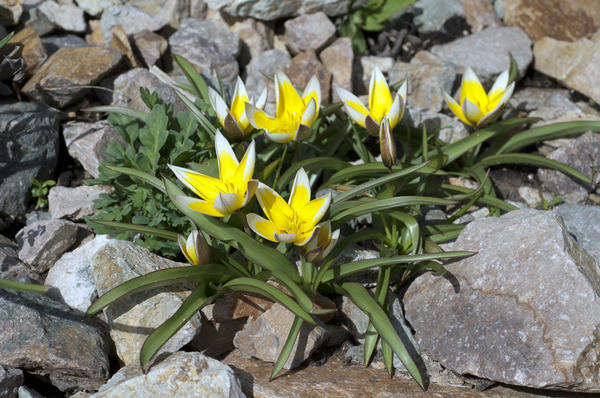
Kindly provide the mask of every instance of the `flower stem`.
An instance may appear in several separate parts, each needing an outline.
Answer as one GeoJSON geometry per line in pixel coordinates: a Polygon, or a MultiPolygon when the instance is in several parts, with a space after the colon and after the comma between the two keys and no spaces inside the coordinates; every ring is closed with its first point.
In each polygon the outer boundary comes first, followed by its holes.
{"type": "Polygon", "coordinates": [[[287,153],[288,145],[284,145],[284,149],[278,165],[276,173],[273,184],[273,187],[276,187],[280,174],[286,153],[287,153]]]}

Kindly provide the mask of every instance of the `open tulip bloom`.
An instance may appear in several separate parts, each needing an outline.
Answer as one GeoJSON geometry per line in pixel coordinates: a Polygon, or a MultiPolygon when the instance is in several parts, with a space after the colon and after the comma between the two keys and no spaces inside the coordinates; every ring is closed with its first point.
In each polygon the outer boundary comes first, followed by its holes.
{"type": "Polygon", "coordinates": [[[283,72],[279,71],[274,76],[276,99],[276,113],[275,117],[270,116],[256,106],[246,102],[246,114],[250,124],[256,128],[265,130],[267,138],[275,142],[282,143],[293,141],[297,142],[307,137],[311,131],[311,126],[317,118],[320,104],[321,91],[318,79],[314,75],[309,81],[301,97],[283,72]]]}
{"type": "Polygon", "coordinates": [[[256,195],[260,205],[268,220],[254,213],[247,214],[248,224],[253,231],[264,238],[274,242],[293,243],[298,246],[303,246],[311,239],[317,230],[316,225],[324,216],[331,201],[331,195],[310,200],[311,192],[308,176],[302,167],[296,174],[291,194],[287,203],[279,194],[265,184],[259,183],[256,195]]]}
{"type": "Polygon", "coordinates": [[[330,220],[317,225],[317,231],[314,235],[303,248],[306,254],[307,259],[312,262],[315,261],[321,261],[330,253],[339,239],[340,229],[338,229],[332,232],[331,224],[330,220]]]}
{"type": "Polygon", "coordinates": [[[229,138],[238,141],[242,140],[252,131],[253,127],[249,122],[245,110],[245,104],[248,103],[256,106],[257,109],[262,109],[266,102],[267,92],[265,88],[256,102],[248,96],[245,86],[242,80],[238,77],[235,87],[232,101],[230,109],[218,92],[209,87],[209,99],[214,110],[220,122],[229,138]]]}
{"type": "Polygon", "coordinates": [[[380,125],[384,117],[388,119],[391,130],[395,127],[401,119],[404,113],[406,105],[406,98],[407,88],[406,81],[402,84],[393,100],[389,87],[380,69],[376,65],[372,73],[369,86],[369,108],[367,109],[360,99],[348,91],[339,87],[335,87],[338,95],[342,101],[349,117],[360,126],[367,129],[368,133],[373,136],[379,136],[380,125]]]}
{"type": "Polygon", "coordinates": [[[487,95],[477,76],[469,66],[463,74],[460,92],[460,102],[458,102],[447,93],[442,90],[446,102],[450,109],[461,121],[470,126],[481,127],[496,120],[499,115],[502,108],[509,100],[513,92],[515,83],[508,84],[509,78],[509,70],[504,71],[498,77],[487,95]]]}
{"type": "Polygon", "coordinates": [[[241,161],[238,161],[229,143],[218,130],[215,136],[215,146],[219,170],[219,178],[204,175],[191,170],[171,165],[169,166],[179,180],[194,192],[200,199],[185,196],[181,198],[189,208],[195,211],[212,216],[223,217],[231,214],[247,204],[251,199],[258,185],[258,181],[252,179],[255,163],[255,145],[254,140],[250,143],[241,161]]]}

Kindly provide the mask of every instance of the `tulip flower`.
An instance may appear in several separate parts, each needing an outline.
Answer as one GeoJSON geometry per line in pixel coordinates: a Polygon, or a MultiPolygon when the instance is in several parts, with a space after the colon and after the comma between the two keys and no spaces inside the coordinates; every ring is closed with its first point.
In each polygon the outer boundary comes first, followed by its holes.
{"type": "Polygon", "coordinates": [[[266,101],[267,93],[265,88],[258,99],[255,103],[253,98],[249,99],[245,86],[242,80],[238,77],[235,87],[232,101],[231,108],[228,108],[225,102],[218,92],[209,87],[209,99],[214,110],[222,126],[230,139],[237,141],[241,141],[251,132],[253,128],[248,121],[245,110],[245,104],[249,103],[261,110],[264,106],[266,101]]]}
{"type": "Polygon", "coordinates": [[[340,230],[338,229],[332,232],[330,220],[317,225],[317,231],[314,235],[303,248],[305,252],[307,260],[311,262],[317,262],[323,260],[331,251],[333,249],[339,238],[340,230]]]}
{"type": "Polygon", "coordinates": [[[335,87],[338,95],[344,104],[348,116],[360,126],[367,129],[368,133],[373,136],[379,136],[380,125],[383,119],[387,118],[392,130],[396,126],[403,116],[406,106],[406,96],[407,88],[406,81],[402,84],[393,100],[389,87],[380,69],[376,65],[372,73],[369,86],[369,108],[367,109],[360,99],[348,91],[339,87],[335,87]]]}
{"type": "Polygon", "coordinates": [[[190,209],[205,214],[218,217],[223,217],[231,214],[247,204],[251,199],[258,185],[258,181],[252,179],[255,163],[255,145],[253,140],[249,145],[241,161],[238,161],[229,143],[218,130],[215,136],[215,146],[219,171],[219,178],[204,175],[195,171],[171,165],[169,166],[179,180],[196,194],[200,199],[185,196],[180,198],[190,209]]]}
{"type": "Polygon", "coordinates": [[[469,66],[463,74],[460,92],[460,102],[458,102],[443,90],[443,94],[446,102],[450,109],[461,121],[470,126],[481,127],[496,120],[499,115],[502,108],[509,100],[513,92],[515,83],[508,84],[509,76],[509,69],[498,76],[488,94],[487,95],[477,76],[469,66]]]}
{"type": "Polygon", "coordinates": [[[180,235],[178,235],[178,244],[182,252],[190,264],[195,265],[206,264],[210,263],[210,249],[203,235],[197,230],[193,230],[190,234],[187,239],[180,235]]]}
{"type": "Polygon", "coordinates": [[[275,242],[293,243],[298,246],[303,246],[312,238],[317,229],[317,224],[325,214],[331,201],[331,195],[310,200],[311,191],[308,176],[302,167],[296,174],[291,194],[287,203],[279,194],[265,184],[259,183],[256,195],[260,205],[268,220],[254,213],[247,214],[247,220],[250,227],[254,232],[266,239],[275,242]]]}
{"type": "Polygon", "coordinates": [[[380,148],[383,164],[390,170],[394,164],[395,165],[397,161],[397,156],[396,143],[392,133],[388,119],[384,118],[380,126],[379,134],[380,148]]]}
{"type": "Polygon", "coordinates": [[[287,76],[282,72],[277,72],[274,77],[276,93],[276,114],[274,118],[250,103],[246,103],[246,114],[251,125],[258,129],[265,129],[267,138],[275,142],[282,143],[292,141],[298,142],[307,137],[311,131],[310,127],[317,118],[320,104],[321,91],[318,79],[314,76],[310,79],[301,97],[298,93],[287,76]]]}

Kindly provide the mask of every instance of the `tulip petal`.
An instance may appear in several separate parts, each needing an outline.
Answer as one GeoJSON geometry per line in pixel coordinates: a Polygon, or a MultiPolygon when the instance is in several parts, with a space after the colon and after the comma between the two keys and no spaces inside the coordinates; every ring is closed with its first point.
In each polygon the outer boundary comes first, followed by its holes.
{"type": "Polygon", "coordinates": [[[309,127],[313,124],[317,117],[318,116],[317,111],[317,106],[315,100],[311,98],[302,116],[301,123],[301,124],[305,125],[309,127]]]}
{"type": "Polygon", "coordinates": [[[296,90],[287,76],[283,72],[279,71],[275,73],[276,93],[276,115],[277,119],[282,119],[287,112],[291,113],[302,114],[305,108],[305,103],[296,90]]]}
{"type": "Polygon", "coordinates": [[[452,112],[464,123],[472,127],[472,123],[464,116],[461,106],[447,93],[443,90],[442,89],[442,93],[444,97],[446,103],[452,112]]]}
{"type": "Polygon", "coordinates": [[[308,176],[306,172],[302,167],[297,172],[294,181],[293,186],[288,203],[292,209],[301,209],[309,203],[311,194],[311,189],[309,180],[308,176]]]}
{"type": "Polygon", "coordinates": [[[289,133],[285,132],[268,132],[264,135],[270,140],[276,143],[284,143],[289,142],[295,139],[296,135],[296,134],[289,133]]]}
{"type": "Polygon", "coordinates": [[[295,245],[300,246],[305,246],[314,237],[317,232],[318,234],[318,229],[319,228],[315,227],[311,230],[305,231],[304,230],[302,234],[298,234],[293,242],[295,245]]]}
{"type": "Polygon", "coordinates": [[[316,109],[318,110],[320,106],[321,92],[320,83],[317,77],[313,75],[306,86],[302,95],[303,100],[308,106],[308,102],[312,99],[314,100],[316,105],[316,109]]]}
{"type": "Polygon", "coordinates": [[[255,144],[254,139],[248,147],[242,159],[237,168],[235,175],[235,179],[234,184],[239,189],[244,189],[248,182],[252,177],[254,171],[255,163],[255,144]]]}
{"type": "MultiPolygon", "coordinates": [[[[229,112],[225,118],[223,126],[228,138],[234,141],[240,141],[244,138],[245,134],[245,128],[243,130],[241,120],[239,124],[229,112]]],[[[249,126],[246,119],[246,126],[249,126]]]]}
{"type": "Polygon", "coordinates": [[[223,181],[229,181],[233,179],[239,163],[235,154],[229,143],[223,135],[217,129],[215,136],[215,149],[218,161],[220,180],[223,181]]]}
{"type": "Polygon", "coordinates": [[[365,126],[365,119],[369,114],[369,110],[365,107],[360,99],[350,92],[340,87],[335,87],[338,96],[344,104],[344,106],[348,115],[353,121],[359,125],[364,128],[365,126]]]}
{"type": "Polygon", "coordinates": [[[197,195],[203,199],[212,202],[219,193],[226,191],[226,186],[222,181],[216,178],[204,175],[188,169],[171,165],[169,164],[168,166],[179,180],[197,195]]]}
{"type": "Polygon", "coordinates": [[[193,246],[192,233],[186,240],[183,236],[178,234],[177,239],[178,237],[178,243],[181,251],[184,255],[190,264],[194,265],[198,265],[198,259],[196,253],[194,248],[193,250],[193,246]]]}
{"type": "Polygon", "coordinates": [[[372,74],[369,87],[369,114],[378,124],[388,112],[393,102],[390,90],[383,74],[377,65],[375,65],[372,74]]]}
{"type": "Polygon", "coordinates": [[[326,257],[332,250],[335,246],[339,238],[340,233],[340,229],[337,229],[332,233],[330,238],[329,243],[324,249],[321,255],[322,258],[326,257]]]}
{"type": "Polygon", "coordinates": [[[225,102],[221,96],[213,89],[210,86],[208,89],[209,100],[222,126],[225,122],[225,118],[229,112],[229,110],[225,102]]]}
{"type": "Polygon", "coordinates": [[[463,101],[462,111],[465,116],[472,124],[476,124],[480,121],[484,114],[476,104],[472,103],[468,98],[463,101]]]}
{"type": "Polygon", "coordinates": [[[507,88],[504,92],[502,96],[498,101],[497,106],[489,112],[479,121],[478,126],[482,126],[491,122],[498,116],[501,109],[506,103],[510,98],[514,90],[515,82],[512,82],[507,88]]]}
{"type": "Polygon", "coordinates": [[[211,202],[206,201],[195,198],[187,196],[179,195],[175,198],[181,202],[192,210],[208,215],[218,217],[224,217],[225,215],[214,208],[211,202]]]}
{"type": "Polygon", "coordinates": [[[460,99],[459,103],[464,104],[465,98],[468,98],[471,103],[480,106],[487,104],[487,95],[482,85],[477,76],[471,68],[468,66],[463,74],[460,95],[460,99]]]}
{"type": "Polygon", "coordinates": [[[255,106],[260,109],[263,109],[266,103],[267,97],[267,90],[265,86],[262,91],[255,103],[255,106]]]}
{"type": "Polygon", "coordinates": [[[400,93],[397,93],[395,97],[394,101],[387,114],[384,118],[389,120],[390,129],[394,130],[393,129],[398,123],[401,119],[404,113],[405,107],[405,103],[400,93]]]}
{"type": "Polygon", "coordinates": [[[246,114],[250,123],[257,129],[263,129],[268,132],[267,137],[271,140],[277,142],[287,142],[292,140],[299,126],[292,124],[293,121],[274,118],[266,114],[264,111],[257,108],[249,103],[246,103],[246,114]],[[281,133],[276,137],[275,133],[281,133]],[[283,132],[286,135],[281,135],[283,132]]]}
{"type": "Polygon", "coordinates": [[[263,211],[267,218],[273,222],[278,229],[285,230],[289,227],[290,222],[294,217],[294,212],[281,196],[271,188],[260,182],[256,192],[256,196],[263,211]]]}
{"type": "Polygon", "coordinates": [[[235,193],[229,192],[218,194],[215,199],[213,205],[216,210],[221,213],[225,215],[229,215],[241,208],[243,202],[243,198],[239,195],[235,193]]]}
{"type": "Polygon", "coordinates": [[[296,237],[297,239],[297,234],[278,234],[276,231],[275,233],[275,237],[276,241],[284,243],[295,243],[296,237]]]}
{"type": "Polygon", "coordinates": [[[248,213],[246,217],[249,227],[257,234],[270,241],[277,242],[275,238],[276,228],[274,224],[270,221],[254,213],[248,213]]]}
{"type": "Polygon", "coordinates": [[[312,225],[316,225],[323,217],[327,211],[329,207],[331,199],[331,193],[323,197],[317,198],[311,201],[298,211],[298,215],[301,220],[312,225]]]}
{"type": "Polygon", "coordinates": [[[246,196],[242,205],[242,207],[246,206],[250,201],[253,197],[258,187],[259,180],[251,179],[248,183],[246,191],[246,196]]]}
{"type": "Polygon", "coordinates": [[[241,121],[244,114],[245,108],[245,103],[250,101],[246,89],[242,80],[238,77],[235,88],[232,102],[230,112],[237,121],[241,121]]]}
{"type": "Polygon", "coordinates": [[[492,95],[497,91],[502,91],[502,92],[506,90],[508,84],[509,74],[509,70],[506,70],[500,74],[496,79],[494,83],[489,92],[488,97],[492,95]]]}

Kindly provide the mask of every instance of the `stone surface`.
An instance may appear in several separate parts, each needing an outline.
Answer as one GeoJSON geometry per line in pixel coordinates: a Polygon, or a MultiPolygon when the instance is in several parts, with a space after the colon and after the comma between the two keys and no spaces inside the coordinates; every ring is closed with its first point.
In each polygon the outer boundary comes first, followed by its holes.
{"type": "Polygon", "coordinates": [[[554,212],[561,216],[569,232],[575,239],[579,245],[595,258],[600,265],[600,248],[597,243],[600,239],[600,208],[596,206],[577,204],[564,203],[554,208],[554,212]]]}
{"type": "Polygon", "coordinates": [[[206,20],[202,21],[190,18],[184,20],[177,31],[168,38],[172,53],[186,58],[199,72],[214,75],[219,74],[224,81],[233,82],[237,77],[240,70],[236,59],[241,51],[240,39],[236,33],[229,30],[228,26],[221,22],[213,20],[206,20]]]}
{"type": "MultiPolygon", "coordinates": [[[[108,323],[111,327],[110,334],[115,344],[118,356],[127,365],[139,362],[139,352],[147,336],[157,327],[174,314],[190,292],[170,291],[166,288],[162,287],[126,297],[112,304],[104,310],[108,323]]],[[[100,248],[92,258],[92,274],[98,295],[102,295],[112,288],[133,278],[154,271],[165,268],[186,266],[186,264],[174,262],[155,255],[145,249],[127,241],[115,241],[107,244],[100,248]]],[[[174,352],[192,340],[201,326],[201,317],[197,312],[175,335],[171,337],[159,351],[159,355],[166,352],[174,352]]]]}
{"type": "Polygon", "coordinates": [[[452,143],[467,137],[469,134],[464,124],[456,118],[451,117],[445,114],[432,112],[425,110],[418,109],[413,107],[412,102],[408,102],[405,112],[403,120],[409,127],[421,132],[424,126],[428,133],[438,131],[438,138],[442,141],[448,143],[452,143]]]}
{"type": "Polygon", "coordinates": [[[62,48],[78,48],[89,47],[85,40],[80,37],[76,35],[70,34],[60,36],[50,36],[42,38],[42,42],[48,55],[52,55],[57,51],[62,48]]]}
{"type": "Polygon", "coordinates": [[[250,17],[258,19],[271,21],[276,19],[298,15],[315,13],[321,11],[330,16],[337,16],[346,14],[349,11],[351,0],[232,0],[205,0],[205,2],[211,9],[221,11],[233,16],[240,17],[250,17]]]}
{"type": "Polygon", "coordinates": [[[123,28],[119,25],[115,25],[112,30],[111,47],[116,49],[120,51],[123,55],[128,67],[135,68],[141,66],[136,56],[133,51],[130,41],[126,33],[123,28]]]}
{"type": "Polygon", "coordinates": [[[161,36],[149,30],[144,30],[133,35],[132,39],[135,46],[139,52],[146,66],[150,67],[154,65],[161,65],[160,60],[168,48],[168,42],[161,36]]]}
{"type": "Polygon", "coordinates": [[[47,16],[40,10],[36,8],[31,8],[33,9],[28,10],[24,18],[25,26],[31,27],[41,36],[42,36],[51,32],[55,29],[55,24],[49,20],[47,16]]]}
{"type": "Polygon", "coordinates": [[[447,44],[435,45],[430,49],[431,53],[443,61],[453,63],[463,68],[469,66],[473,69],[483,83],[491,83],[500,73],[509,68],[510,61],[509,52],[514,57],[518,68],[518,75],[522,77],[532,60],[531,41],[519,27],[497,27],[484,30],[456,40],[447,44]]]}
{"type": "MultiPolygon", "coordinates": [[[[324,66],[332,74],[332,86],[340,87],[352,92],[354,54],[353,52],[351,39],[347,37],[340,37],[334,41],[331,45],[321,51],[320,58],[324,66]]],[[[332,89],[332,102],[336,102],[340,101],[336,91],[332,89]]]]}
{"type": "Polygon", "coordinates": [[[76,0],[77,6],[91,16],[96,17],[100,15],[106,7],[121,5],[124,2],[121,0],[76,0]]]}
{"type": "Polygon", "coordinates": [[[302,92],[312,77],[316,76],[319,81],[321,90],[321,104],[328,104],[330,100],[331,83],[332,75],[321,63],[313,50],[308,50],[300,54],[296,55],[284,69],[284,71],[291,81],[296,89],[302,92]]]}
{"type": "Polygon", "coordinates": [[[134,34],[144,30],[158,31],[168,24],[168,21],[162,18],[151,16],[130,5],[121,5],[117,6],[112,6],[105,9],[100,20],[100,28],[105,40],[109,40],[112,34],[112,30],[115,25],[120,25],[128,35],[134,34]]]}
{"type": "Polygon", "coordinates": [[[57,27],[65,31],[70,32],[83,33],[86,29],[86,25],[83,11],[79,8],[75,6],[66,4],[59,4],[51,0],[47,0],[38,7],[39,12],[43,13],[51,23],[52,23],[57,27]]]}
{"type": "MultiPolygon", "coordinates": [[[[276,303],[252,322],[247,323],[243,330],[237,333],[234,339],[234,345],[245,355],[255,357],[268,362],[275,362],[284,344],[295,317],[288,309],[276,303]]],[[[334,327],[327,326],[311,325],[304,323],[298,337],[284,366],[285,369],[291,369],[300,365],[322,344],[327,340],[334,327]]]]}
{"type": "Polygon", "coordinates": [[[492,5],[492,1],[488,0],[462,0],[462,4],[467,22],[470,26],[473,33],[478,32],[488,27],[497,27],[502,26],[502,23],[498,17],[492,5]]]}
{"type": "Polygon", "coordinates": [[[17,293],[0,290],[0,357],[3,364],[23,369],[29,373],[49,376],[52,383],[62,391],[78,388],[95,390],[107,380],[109,375],[108,348],[103,335],[98,328],[84,321],[82,317],[74,313],[67,307],[43,295],[17,293]]]}
{"type": "Polygon", "coordinates": [[[220,358],[225,354],[234,349],[233,339],[238,332],[243,329],[247,321],[247,318],[239,318],[224,322],[216,322],[203,317],[202,320],[202,327],[198,333],[188,345],[193,350],[214,358],[220,358]]]}
{"type": "Polygon", "coordinates": [[[146,69],[142,68],[135,68],[117,77],[114,83],[114,87],[112,105],[121,106],[145,112],[150,111],[141,98],[139,88],[144,87],[149,89],[151,93],[155,91],[166,103],[173,103],[176,112],[183,111],[187,108],[176,94],[175,90],[166,84],[161,82],[160,80],[146,69]]]}
{"type": "Polygon", "coordinates": [[[39,36],[35,30],[30,27],[26,27],[13,36],[9,43],[19,43],[22,47],[22,56],[24,60],[26,69],[25,72],[27,76],[33,75],[38,70],[42,63],[46,60],[47,56],[46,51],[39,36]]]}
{"type": "Polygon", "coordinates": [[[102,162],[110,158],[110,157],[104,154],[110,141],[122,141],[120,136],[111,124],[105,121],[99,121],[90,123],[84,122],[69,122],[63,126],[63,136],[70,156],[79,161],[85,170],[93,177],[98,177],[99,173],[98,168],[102,162]]]}
{"type": "Polygon", "coordinates": [[[461,0],[448,0],[441,2],[434,0],[417,0],[413,5],[415,12],[414,22],[417,26],[420,33],[429,33],[443,30],[444,24],[453,17],[465,16],[461,0]]]}
{"type": "Polygon", "coordinates": [[[547,37],[538,40],[534,46],[535,70],[543,73],[558,80],[567,87],[578,91],[594,100],[596,104],[600,102],[600,60],[600,32],[588,39],[584,38],[574,42],[561,41],[547,37]]]}
{"type": "Polygon", "coordinates": [[[39,276],[33,272],[30,268],[19,260],[18,255],[18,245],[2,235],[0,235],[0,278],[8,279],[26,283],[36,282],[39,280],[39,276]]]}
{"type": "Polygon", "coordinates": [[[7,105],[0,105],[0,177],[0,213],[14,217],[23,217],[27,210],[27,202],[32,184],[31,177],[43,181],[52,177],[56,166],[59,147],[59,114],[53,110],[42,104],[20,102],[7,105]]]}
{"type": "Polygon", "coordinates": [[[18,390],[18,398],[44,398],[43,396],[34,390],[25,386],[21,386],[18,390]]]}
{"type": "Polygon", "coordinates": [[[83,220],[88,216],[93,215],[95,212],[93,201],[99,198],[101,193],[110,193],[113,189],[107,186],[83,186],[71,188],[67,187],[57,186],[50,188],[48,197],[49,211],[53,218],[67,218],[73,220],[83,220]]]}
{"type": "Polygon", "coordinates": [[[81,241],[89,232],[84,226],[65,220],[52,219],[47,221],[40,221],[27,225],[16,234],[15,239],[19,247],[19,259],[24,262],[32,265],[40,272],[46,272],[56,261],[61,255],[81,241]]]}
{"type": "Polygon", "coordinates": [[[100,248],[109,243],[115,242],[106,235],[99,235],[90,241],[70,252],[64,253],[49,271],[44,284],[56,288],[49,294],[54,298],[83,313],[87,310],[97,296],[96,289],[92,275],[92,258],[100,248]]]}
{"type": "Polygon", "coordinates": [[[247,89],[250,96],[258,97],[264,88],[268,88],[267,106],[266,108],[269,113],[269,102],[272,107],[275,102],[275,90],[273,81],[266,79],[264,75],[269,76],[273,76],[278,70],[282,70],[290,63],[291,59],[289,53],[273,49],[264,52],[253,58],[247,66],[246,71],[247,76],[245,83],[247,89]]]}
{"type": "Polygon", "coordinates": [[[284,24],[285,29],[284,40],[292,55],[298,54],[308,50],[313,50],[318,52],[328,44],[334,37],[336,30],[335,26],[323,12],[301,15],[295,18],[287,20],[284,24]]]}
{"type": "Polygon", "coordinates": [[[392,67],[394,62],[392,57],[376,56],[360,56],[359,63],[360,67],[355,76],[354,87],[357,95],[368,94],[368,91],[371,75],[376,64],[379,68],[385,76],[392,67]]]}
{"type": "Polygon", "coordinates": [[[12,26],[18,24],[22,14],[23,8],[19,1],[1,0],[0,3],[0,24],[7,26],[12,26]]]}
{"type": "Polygon", "coordinates": [[[19,388],[23,384],[24,380],[23,370],[13,368],[6,366],[0,365],[0,398],[13,398],[17,396],[19,388]]]}
{"type": "Polygon", "coordinates": [[[88,47],[86,48],[63,48],[54,53],[42,66],[39,70],[22,88],[22,92],[32,99],[44,102],[52,106],[62,108],[74,102],[84,96],[90,90],[89,86],[94,85],[114,70],[121,60],[122,56],[118,50],[95,47],[88,47]]]}
{"type": "Polygon", "coordinates": [[[444,278],[426,274],[416,279],[404,295],[406,315],[414,330],[420,347],[445,367],[461,374],[468,374],[509,384],[533,387],[595,392],[599,391],[596,362],[600,307],[597,300],[600,289],[600,274],[593,258],[570,237],[560,218],[551,212],[525,209],[511,212],[498,218],[477,219],[465,227],[451,249],[477,252],[474,256],[446,265],[448,272],[444,278]]]}
{"type": "Polygon", "coordinates": [[[177,28],[182,20],[189,17],[195,17],[192,13],[193,3],[198,1],[192,0],[130,0],[126,3],[135,7],[149,15],[167,20],[171,26],[177,28]]]}
{"type": "Polygon", "coordinates": [[[388,72],[389,82],[392,83],[407,79],[408,89],[407,96],[407,100],[413,107],[429,110],[433,112],[437,112],[441,111],[444,101],[441,89],[447,92],[452,92],[458,73],[458,67],[451,63],[435,63],[412,61],[410,63],[396,62],[388,72]]]}
{"type": "MultiPolygon", "coordinates": [[[[600,173],[594,171],[600,164],[600,136],[594,132],[589,132],[573,140],[551,153],[548,158],[564,163],[593,179],[595,184],[600,183],[600,173]]],[[[538,177],[545,187],[562,198],[567,202],[572,203],[581,202],[585,200],[592,188],[586,184],[577,182],[558,171],[541,168],[538,171],[538,177]]]]}
{"type": "Polygon", "coordinates": [[[242,42],[242,46],[239,58],[240,65],[244,66],[248,64],[250,60],[257,56],[264,51],[271,49],[273,45],[274,34],[273,29],[264,23],[253,19],[246,19],[235,23],[229,28],[234,32],[238,34],[242,42]]]}
{"type": "Polygon", "coordinates": [[[150,369],[145,375],[136,363],[136,365],[122,368],[104,385],[91,398],[111,398],[135,396],[143,396],[161,398],[190,398],[194,397],[205,398],[244,398],[240,384],[233,371],[230,367],[216,360],[198,353],[188,352],[176,352],[150,369]]]}
{"type": "Polygon", "coordinates": [[[238,292],[234,292],[216,300],[213,309],[213,319],[217,322],[225,322],[241,318],[247,318],[251,321],[253,321],[259,316],[272,307],[273,301],[261,297],[238,292]]]}
{"type": "Polygon", "coordinates": [[[585,37],[594,33],[600,28],[600,9],[594,0],[581,0],[571,1],[549,0],[542,2],[534,0],[506,0],[504,19],[506,25],[518,26],[525,31],[532,40],[536,41],[546,36],[561,40],[570,41],[585,37]]]}

